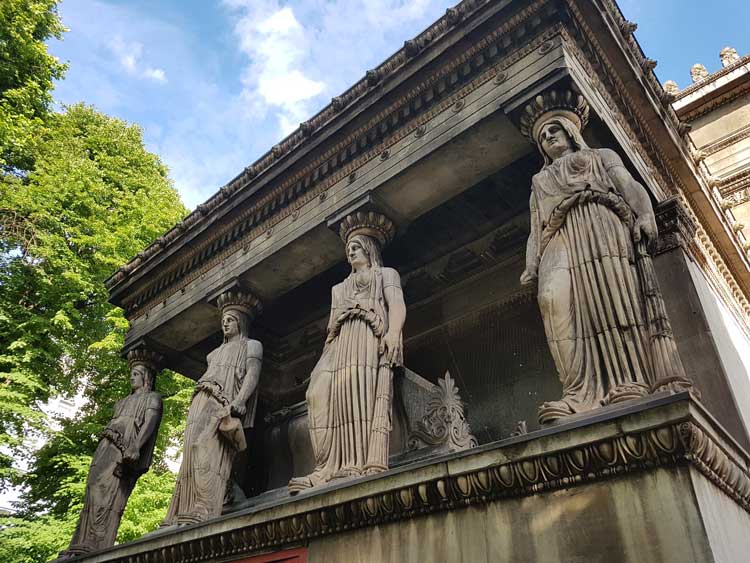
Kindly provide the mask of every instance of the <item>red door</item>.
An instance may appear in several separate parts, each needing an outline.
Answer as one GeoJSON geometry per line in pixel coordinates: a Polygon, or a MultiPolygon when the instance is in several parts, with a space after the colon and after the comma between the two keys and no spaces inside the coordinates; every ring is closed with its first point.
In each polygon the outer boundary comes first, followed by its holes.
{"type": "Polygon", "coordinates": [[[235,563],[307,563],[307,557],[308,549],[303,547],[304,548],[296,548],[268,554],[259,555],[236,561],[235,563]]]}

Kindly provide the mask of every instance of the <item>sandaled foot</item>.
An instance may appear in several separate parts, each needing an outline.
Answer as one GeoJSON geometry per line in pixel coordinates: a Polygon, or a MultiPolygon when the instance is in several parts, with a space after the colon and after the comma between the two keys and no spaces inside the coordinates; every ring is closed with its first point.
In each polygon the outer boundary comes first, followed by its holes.
{"type": "Polygon", "coordinates": [[[543,403],[538,410],[538,414],[540,425],[549,424],[559,419],[575,414],[575,412],[567,401],[561,400],[559,401],[551,401],[543,403]]]}

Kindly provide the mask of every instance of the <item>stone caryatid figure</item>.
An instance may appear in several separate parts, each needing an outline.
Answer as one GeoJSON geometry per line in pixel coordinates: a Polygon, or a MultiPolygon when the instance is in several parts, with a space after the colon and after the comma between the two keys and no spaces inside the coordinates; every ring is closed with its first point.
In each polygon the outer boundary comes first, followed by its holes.
{"type": "Polygon", "coordinates": [[[162,412],[162,399],[160,394],[154,391],[155,380],[160,356],[144,349],[134,349],[128,355],[132,393],[115,404],[113,417],[103,431],[97,448],[93,456],[87,480],[83,506],[76,529],[68,550],[61,554],[62,559],[110,547],[114,544],[121,518],[130,495],[139,477],[149,469],[162,412]]]}
{"type": "Polygon", "coordinates": [[[290,480],[289,489],[291,494],[338,479],[378,473],[388,469],[389,439],[391,424],[392,380],[394,367],[402,365],[402,330],[405,319],[405,307],[398,271],[382,266],[381,249],[394,235],[395,227],[388,218],[373,212],[359,212],[346,217],[340,226],[340,234],[345,243],[347,259],[352,269],[351,274],[342,282],[333,287],[327,337],[321,357],[312,371],[306,396],[308,408],[309,430],[316,464],[313,473],[290,480]]]}
{"type": "Polygon", "coordinates": [[[533,178],[530,202],[531,230],[527,245],[526,268],[521,277],[522,284],[538,283],[538,299],[548,342],[563,388],[563,398],[541,405],[539,415],[542,423],[609,404],[639,397],[656,390],[682,390],[691,388],[678,355],[648,249],[657,239],[657,228],[652,204],[644,187],[634,179],[614,150],[589,148],[580,134],[588,119],[588,105],[581,96],[570,92],[547,91],[525,107],[520,128],[538,147],[544,158],[544,166],[533,178]]]}
{"type": "Polygon", "coordinates": [[[220,515],[236,452],[246,449],[244,429],[253,425],[258,395],[258,387],[263,351],[261,343],[248,337],[250,322],[260,310],[259,300],[248,292],[229,291],[220,295],[217,304],[221,311],[223,343],[208,355],[206,372],[197,382],[188,414],[184,438],[182,462],[177,479],[174,493],[163,526],[187,524],[205,521],[220,515]]]}

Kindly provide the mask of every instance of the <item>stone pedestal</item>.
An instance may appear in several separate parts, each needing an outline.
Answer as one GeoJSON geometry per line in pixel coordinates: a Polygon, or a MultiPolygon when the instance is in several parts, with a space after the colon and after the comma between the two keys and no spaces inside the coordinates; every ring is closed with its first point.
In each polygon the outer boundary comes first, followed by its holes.
{"type": "Polygon", "coordinates": [[[532,563],[543,561],[607,561],[613,563],[741,562],[750,548],[750,457],[705,410],[686,393],[652,397],[623,406],[604,407],[591,417],[460,452],[402,466],[374,476],[261,503],[213,521],[151,536],[86,558],[86,562],[120,562],[245,561],[248,557],[299,548],[310,562],[369,562],[458,561],[532,563]]]}

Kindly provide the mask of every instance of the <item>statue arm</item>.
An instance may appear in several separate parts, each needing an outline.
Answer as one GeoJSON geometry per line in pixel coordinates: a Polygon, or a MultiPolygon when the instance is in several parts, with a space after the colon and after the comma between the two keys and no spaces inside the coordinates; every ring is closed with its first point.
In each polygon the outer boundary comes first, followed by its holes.
{"type": "Polygon", "coordinates": [[[394,270],[391,270],[394,278],[385,284],[383,290],[388,312],[388,330],[381,344],[380,354],[386,353],[388,364],[394,364],[400,351],[402,341],[401,337],[406,315],[406,308],[401,287],[399,274],[394,270]]]}
{"type": "Polygon", "coordinates": [[[326,330],[326,345],[332,340],[332,330],[333,332],[336,316],[336,302],[337,304],[336,296],[335,285],[331,290],[331,305],[328,324],[326,330]]]}
{"type": "Polygon", "coordinates": [[[150,400],[147,405],[143,423],[136,437],[123,454],[123,461],[132,464],[138,461],[140,457],[140,453],[143,447],[150,439],[153,434],[158,431],[158,427],[162,416],[162,401],[159,395],[158,399],[150,400]]]}
{"type": "Polygon", "coordinates": [[[655,243],[658,236],[658,232],[653,209],[650,198],[644,186],[637,182],[625,167],[619,155],[610,149],[600,149],[599,153],[606,169],[616,188],[636,215],[636,219],[633,229],[633,241],[638,243],[644,235],[650,246],[655,243]]]}
{"type": "Polygon", "coordinates": [[[232,416],[243,417],[247,409],[247,405],[248,401],[257,388],[261,371],[263,350],[262,345],[259,341],[252,340],[247,343],[248,348],[245,369],[245,374],[239,391],[232,403],[230,407],[232,416]]]}
{"type": "Polygon", "coordinates": [[[525,286],[534,283],[538,275],[538,268],[540,260],[540,243],[541,233],[536,196],[532,189],[529,206],[530,208],[530,232],[527,240],[526,253],[526,266],[524,271],[521,276],[521,284],[525,286]]]}

